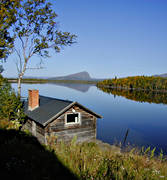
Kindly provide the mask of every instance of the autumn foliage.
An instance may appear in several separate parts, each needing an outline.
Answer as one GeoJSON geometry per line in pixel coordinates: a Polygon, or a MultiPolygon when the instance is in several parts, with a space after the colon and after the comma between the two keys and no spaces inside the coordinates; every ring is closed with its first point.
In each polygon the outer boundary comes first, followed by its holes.
{"type": "Polygon", "coordinates": [[[100,87],[114,88],[119,89],[130,89],[143,90],[160,91],[166,91],[167,89],[167,78],[156,77],[152,76],[135,76],[133,77],[122,78],[116,79],[118,78],[112,79],[108,79],[97,83],[97,86],[100,87]]]}

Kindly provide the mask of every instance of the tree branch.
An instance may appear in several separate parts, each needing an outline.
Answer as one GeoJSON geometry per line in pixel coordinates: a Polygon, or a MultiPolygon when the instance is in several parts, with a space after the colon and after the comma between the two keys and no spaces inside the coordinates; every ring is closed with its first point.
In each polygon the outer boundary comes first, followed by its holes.
{"type": "Polygon", "coordinates": [[[46,68],[42,66],[43,62],[41,57],[40,59],[39,66],[39,68],[37,63],[37,67],[27,67],[26,70],[35,70],[36,69],[37,70],[46,68]]]}

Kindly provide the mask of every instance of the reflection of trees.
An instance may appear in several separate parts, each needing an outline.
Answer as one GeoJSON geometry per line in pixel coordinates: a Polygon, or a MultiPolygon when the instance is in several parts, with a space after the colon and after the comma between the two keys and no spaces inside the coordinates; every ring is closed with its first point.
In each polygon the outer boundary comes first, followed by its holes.
{"type": "Polygon", "coordinates": [[[115,96],[113,97],[118,96],[122,96],[128,99],[135,100],[133,101],[146,102],[160,104],[160,103],[167,104],[167,93],[165,93],[154,91],[141,91],[129,90],[121,89],[109,88],[99,87],[100,90],[109,94],[113,94],[115,96]]]}

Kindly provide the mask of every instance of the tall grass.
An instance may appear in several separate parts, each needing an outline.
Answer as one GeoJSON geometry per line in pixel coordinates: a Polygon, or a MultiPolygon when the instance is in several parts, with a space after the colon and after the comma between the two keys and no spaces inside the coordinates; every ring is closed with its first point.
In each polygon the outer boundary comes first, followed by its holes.
{"type": "Polygon", "coordinates": [[[105,151],[100,149],[96,143],[89,142],[91,143],[86,142],[81,144],[77,144],[74,138],[72,142],[68,143],[61,142],[54,144],[54,137],[51,138],[53,139],[49,141],[49,146],[56,154],[60,161],[81,179],[92,180],[94,179],[99,180],[152,180],[167,179],[167,163],[163,156],[161,152],[159,157],[155,157],[154,154],[155,149],[149,149],[151,148],[144,149],[143,147],[140,152],[133,148],[130,152],[122,153],[118,153],[111,150],[107,150],[105,151]]]}

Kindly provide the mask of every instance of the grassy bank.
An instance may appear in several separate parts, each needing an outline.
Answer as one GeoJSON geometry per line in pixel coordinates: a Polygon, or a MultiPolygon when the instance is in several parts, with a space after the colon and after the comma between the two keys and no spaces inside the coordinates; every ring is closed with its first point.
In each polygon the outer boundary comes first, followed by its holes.
{"type": "Polygon", "coordinates": [[[93,180],[91,179],[107,180],[111,180],[109,179],[116,180],[150,180],[167,179],[167,164],[166,160],[162,158],[162,154],[158,157],[154,157],[154,150],[156,149],[150,150],[149,148],[138,151],[134,149],[130,152],[124,153],[118,153],[114,151],[110,150],[103,151],[97,144],[93,143],[88,143],[76,144],[74,139],[71,143],[65,144],[62,142],[55,145],[50,143],[50,145],[62,163],[72,171],[73,173],[78,175],[79,179],[86,179],[93,180]]]}

